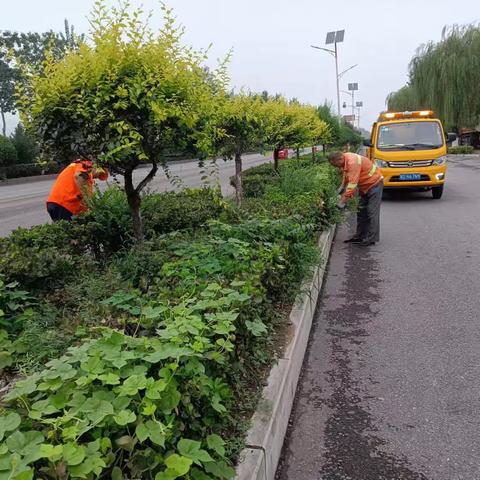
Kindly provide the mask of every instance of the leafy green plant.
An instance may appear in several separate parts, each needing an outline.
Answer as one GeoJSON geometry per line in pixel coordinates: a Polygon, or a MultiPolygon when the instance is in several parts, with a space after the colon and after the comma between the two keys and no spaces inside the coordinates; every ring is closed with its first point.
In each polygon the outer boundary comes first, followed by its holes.
{"type": "Polygon", "coordinates": [[[50,478],[56,478],[58,461],[72,478],[101,474],[105,470],[113,471],[118,468],[132,478],[151,470],[155,478],[173,479],[191,472],[191,478],[200,478],[200,472],[209,473],[215,478],[231,478],[234,472],[223,460],[223,442],[218,436],[207,433],[219,423],[226,412],[224,403],[230,401],[229,389],[222,379],[206,374],[224,363],[234,348],[230,338],[235,329],[236,308],[250,300],[250,296],[210,283],[197,300],[189,299],[172,308],[145,308],[141,313],[143,318],[157,323],[158,337],[131,337],[106,328],[100,338],[70,349],[66,356],[50,362],[44,371],[19,382],[4,399],[17,407],[15,412],[8,411],[0,420],[6,422],[14,414],[16,420],[7,440],[0,445],[4,461],[0,466],[13,477],[38,467],[50,478]],[[147,462],[149,456],[156,460],[147,462]]]}
{"type": "MultiPolygon", "coordinates": [[[[9,371],[30,372],[4,397],[4,410],[0,415],[0,477],[24,479],[113,478],[212,480],[233,478],[232,462],[243,445],[244,434],[263,385],[264,375],[276,354],[272,339],[280,324],[280,312],[292,301],[312,264],[319,260],[315,242],[318,230],[335,221],[336,174],[327,164],[315,165],[310,158],[281,162],[275,181],[266,186],[264,194],[248,199],[241,211],[225,204],[216,191],[206,190],[146,195],[142,207],[148,239],[135,245],[128,234],[128,215],[122,191],[116,188],[94,197],[89,214],[75,222],[17,231],[9,238],[0,240],[0,250],[18,255],[8,271],[6,260],[0,259],[7,284],[15,280],[43,297],[17,333],[0,332],[0,364],[9,371]],[[42,258],[50,250],[71,264],[69,272],[50,265],[38,269],[29,257],[42,258]]],[[[271,165],[244,172],[246,176],[268,176],[271,165]]],[[[27,290],[12,284],[12,289],[27,290]]]]}
{"type": "MultiPolygon", "coordinates": [[[[0,374],[4,368],[9,367],[13,365],[14,361],[13,355],[16,351],[14,343],[9,338],[8,332],[4,330],[0,330],[0,374]]],[[[1,432],[1,425],[0,427],[0,434],[1,432]]]]}
{"type": "Polygon", "coordinates": [[[33,298],[28,291],[19,289],[19,283],[17,282],[5,283],[4,278],[0,274],[0,327],[12,332],[13,332],[21,328],[21,325],[32,311],[30,307],[35,303],[33,298]]]}

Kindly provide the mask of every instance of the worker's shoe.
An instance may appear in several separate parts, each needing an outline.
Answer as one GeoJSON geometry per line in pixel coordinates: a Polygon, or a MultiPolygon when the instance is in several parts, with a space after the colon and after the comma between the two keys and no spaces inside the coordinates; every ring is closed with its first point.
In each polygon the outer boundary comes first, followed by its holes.
{"type": "Polygon", "coordinates": [[[351,238],[344,241],[344,243],[359,243],[363,242],[363,239],[359,237],[355,236],[351,238]]]}
{"type": "Polygon", "coordinates": [[[366,247],[370,246],[375,245],[376,242],[372,241],[362,241],[360,242],[356,242],[357,245],[361,247],[366,247]]]}

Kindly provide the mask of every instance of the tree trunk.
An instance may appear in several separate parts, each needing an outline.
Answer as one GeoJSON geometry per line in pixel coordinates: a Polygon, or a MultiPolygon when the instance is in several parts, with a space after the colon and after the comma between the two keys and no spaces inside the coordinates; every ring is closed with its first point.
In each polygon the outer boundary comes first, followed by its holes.
{"type": "Polygon", "coordinates": [[[6,136],[6,125],[5,114],[3,110],[4,109],[0,109],[2,121],[2,130],[3,136],[6,136]]]}
{"type": "Polygon", "coordinates": [[[312,162],[315,163],[316,159],[315,150],[315,146],[312,146],[312,162]]]}
{"type": "Polygon", "coordinates": [[[141,202],[141,198],[139,192],[134,188],[133,183],[133,170],[127,170],[124,175],[125,181],[125,189],[130,210],[133,224],[133,229],[135,238],[138,243],[142,243],[144,240],[143,228],[143,224],[140,209],[141,202]]]}
{"type": "Polygon", "coordinates": [[[240,153],[235,153],[235,180],[236,200],[237,206],[241,206],[243,198],[242,172],[242,159],[240,153]]]}
{"type": "Polygon", "coordinates": [[[274,169],[277,173],[279,169],[279,149],[277,148],[275,148],[273,153],[274,163],[274,169]]]}
{"type": "Polygon", "coordinates": [[[298,146],[296,149],[296,157],[298,161],[300,158],[300,149],[298,146]]]}

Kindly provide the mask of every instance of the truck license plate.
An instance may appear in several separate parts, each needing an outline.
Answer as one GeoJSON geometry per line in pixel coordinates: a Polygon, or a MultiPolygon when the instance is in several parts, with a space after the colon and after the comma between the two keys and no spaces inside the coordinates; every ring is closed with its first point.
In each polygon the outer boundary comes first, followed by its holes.
{"type": "Polygon", "coordinates": [[[400,174],[400,180],[407,181],[411,181],[420,180],[421,178],[421,174],[413,173],[409,174],[400,174]]]}

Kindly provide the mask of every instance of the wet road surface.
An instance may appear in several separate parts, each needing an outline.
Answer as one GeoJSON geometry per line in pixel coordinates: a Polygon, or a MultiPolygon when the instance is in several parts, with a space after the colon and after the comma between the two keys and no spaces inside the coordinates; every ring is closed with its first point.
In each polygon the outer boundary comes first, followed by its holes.
{"type": "Polygon", "coordinates": [[[279,480],[480,480],[480,157],[456,157],[450,161],[444,198],[432,201],[430,193],[407,193],[386,197],[382,205],[382,242],[367,250],[342,243],[351,234],[351,226],[345,225],[339,229],[333,249],[323,294],[320,300],[281,462],[276,475],[279,480]]]}

